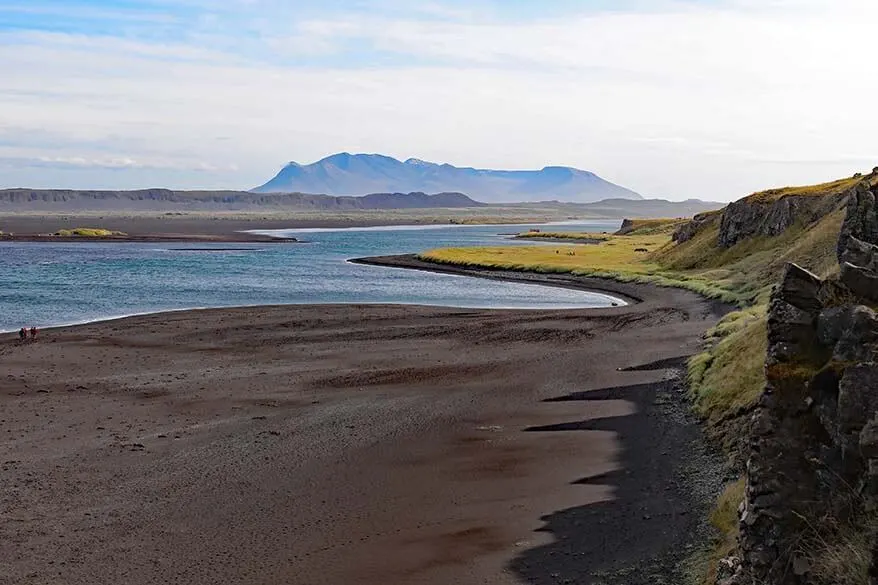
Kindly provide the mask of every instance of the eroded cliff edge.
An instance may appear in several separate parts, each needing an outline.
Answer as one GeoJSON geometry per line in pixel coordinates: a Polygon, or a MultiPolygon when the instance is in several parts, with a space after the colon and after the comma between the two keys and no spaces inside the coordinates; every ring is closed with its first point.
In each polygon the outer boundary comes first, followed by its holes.
{"type": "Polygon", "coordinates": [[[721,219],[720,242],[725,244],[756,235],[774,236],[780,225],[813,220],[813,214],[826,214],[841,205],[847,208],[837,244],[838,274],[824,279],[795,264],[788,264],[780,284],[772,291],[768,313],[768,350],[765,362],[765,387],[751,416],[743,450],[746,457],[745,496],[738,509],[739,533],[737,550],[721,562],[716,582],[726,585],[765,584],[798,585],[878,583],[878,343],[878,220],[874,204],[878,190],[872,176],[841,192],[805,203],[779,200],[771,211],[758,215],[765,202],[748,207],[746,200],[729,207],[721,219]]]}

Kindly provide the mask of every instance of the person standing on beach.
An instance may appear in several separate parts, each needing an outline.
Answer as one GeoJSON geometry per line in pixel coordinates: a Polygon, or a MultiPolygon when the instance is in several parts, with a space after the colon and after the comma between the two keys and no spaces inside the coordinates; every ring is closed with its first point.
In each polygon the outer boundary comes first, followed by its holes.
{"type": "Polygon", "coordinates": [[[31,326],[30,333],[31,339],[35,341],[37,337],[38,331],[38,330],[35,326],[31,326]]]}
{"type": "Polygon", "coordinates": [[[27,329],[24,327],[22,327],[19,332],[19,337],[21,342],[25,341],[27,337],[27,329]]]}

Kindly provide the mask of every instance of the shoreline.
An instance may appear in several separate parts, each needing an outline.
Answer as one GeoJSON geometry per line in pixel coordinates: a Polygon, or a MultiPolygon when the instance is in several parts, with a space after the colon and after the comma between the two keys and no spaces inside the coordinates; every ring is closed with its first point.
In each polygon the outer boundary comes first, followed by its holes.
{"type": "MultiPolygon", "coordinates": [[[[386,268],[412,269],[456,276],[489,279],[513,283],[555,287],[602,295],[620,303],[611,307],[568,307],[558,308],[532,307],[475,307],[448,305],[394,302],[330,303],[302,303],[233,305],[217,307],[199,306],[133,312],[129,314],[104,316],[70,323],[51,324],[39,326],[41,331],[65,329],[73,327],[116,322],[131,318],[190,312],[247,309],[311,306],[383,306],[418,307],[457,310],[492,311],[552,311],[587,310],[604,311],[643,302],[637,295],[637,286],[631,286],[605,279],[571,276],[528,273],[448,266],[420,261],[413,255],[406,255],[347,259],[349,263],[386,268]]],[[[17,333],[18,328],[0,331],[0,336],[17,333]]]]}
{"type": "Polygon", "coordinates": [[[276,244],[295,243],[303,243],[295,238],[281,238],[255,234],[237,235],[184,234],[173,235],[167,234],[147,234],[116,236],[57,236],[49,234],[0,234],[0,242],[31,243],[170,243],[201,243],[205,244],[240,243],[276,244]]]}
{"type": "Polygon", "coordinates": [[[527,284],[536,284],[600,294],[620,299],[628,305],[642,303],[650,296],[643,294],[645,284],[625,283],[606,279],[558,273],[553,274],[464,266],[458,266],[442,264],[420,260],[417,254],[404,254],[348,259],[350,263],[381,267],[415,270],[454,275],[527,284]]]}
{"type": "Polygon", "coordinates": [[[560,287],[610,295],[631,303],[608,309],[479,309],[390,304],[287,305],[173,310],[45,329],[36,343],[0,343],[0,363],[10,374],[0,398],[13,438],[0,448],[13,487],[33,476],[42,478],[38,489],[16,504],[30,519],[11,528],[11,575],[38,575],[49,559],[66,559],[66,582],[146,584],[185,576],[190,584],[257,583],[326,578],[332,582],[444,584],[478,579],[506,585],[580,579],[589,575],[620,585],[636,574],[646,581],[677,578],[689,544],[706,535],[703,515],[724,478],[688,409],[682,382],[684,357],[700,348],[700,335],[729,308],[684,290],[569,275],[525,273],[435,265],[406,255],[348,260],[354,263],[560,287]],[[58,412],[47,427],[39,412],[58,412]],[[99,542],[117,542],[123,556],[99,542]],[[147,564],[156,553],[164,559],[162,566],[147,564]],[[86,498],[68,494],[71,481],[86,498]],[[62,501],[68,514],[49,513],[62,501]],[[67,538],[30,536],[47,531],[67,538]],[[230,561],[216,567],[217,554],[230,561]]]}

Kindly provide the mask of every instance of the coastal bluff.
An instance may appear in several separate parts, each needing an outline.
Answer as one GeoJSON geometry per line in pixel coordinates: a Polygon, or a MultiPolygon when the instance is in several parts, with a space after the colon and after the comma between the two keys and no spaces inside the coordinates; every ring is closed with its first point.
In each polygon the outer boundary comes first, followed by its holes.
{"type": "Polygon", "coordinates": [[[765,361],[765,387],[751,416],[746,442],[745,500],[740,504],[738,550],[721,561],[716,583],[720,585],[748,585],[755,584],[802,585],[878,582],[878,375],[878,228],[875,213],[876,186],[870,178],[823,198],[800,196],[772,202],[758,199],[731,205],[721,219],[720,240],[726,244],[759,234],[769,236],[791,222],[802,221],[843,205],[847,208],[837,247],[838,275],[822,279],[792,262],[771,295],[768,313],[768,349],[765,361]]]}

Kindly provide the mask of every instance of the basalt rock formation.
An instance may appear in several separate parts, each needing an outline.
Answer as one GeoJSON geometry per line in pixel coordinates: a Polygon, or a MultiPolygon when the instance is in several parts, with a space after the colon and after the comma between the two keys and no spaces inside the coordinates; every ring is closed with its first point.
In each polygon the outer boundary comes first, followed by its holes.
{"type": "MultiPolygon", "coordinates": [[[[739,510],[740,525],[739,554],[722,562],[720,581],[724,585],[821,585],[831,583],[878,583],[878,336],[878,316],[874,309],[878,300],[878,238],[873,190],[859,187],[847,195],[849,210],[839,240],[840,279],[822,279],[791,263],[771,298],[768,326],[769,347],[765,365],[767,383],[751,421],[745,499],[739,510]]],[[[773,230],[787,220],[776,218],[759,223],[757,229],[773,230]]],[[[794,202],[783,209],[794,209],[794,202]]]]}
{"type": "Polygon", "coordinates": [[[878,242],[878,209],[876,209],[876,195],[878,195],[878,186],[872,186],[868,183],[862,183],[850,194],[847,209],[847,215],[841,231],[837,250],[840,261],[845,252],[850,248],[849,239],[853,237],[866,242],[878,242]]]}
{"type": "Polygon", "coordinates": [[[878,241],[878,208],[875,201],[878,196],[878,171],[866,176],[858,175],[853,178],[815,187],[775,189],[755,194],[730,204],[718,214],[709,212],[696,215],[690,222],[679,227],[673,237],[675,242],[682,243],[690,240],[708,226],[719,221],[717,242],[720,247],[729,248],[747,239],[760,236],[771,237],[780,235],[795,225],[810,225],[827,215],[847,207],[847,218],[838,243],[839,257],[847,247],[847,241],[851,236],[867,242],[878,241]]]}
{"type": "Polygon", "coordinates": [[[672,235],[672,241],[679,243],[683,243],[690,240],[707,224],[715,220],[718,216],[717,212],[706,212],[694,216],[692,220],[679,226],[672,235]]]}
{"type": "Polygon", "coordinates": [[[730,204],[723,214],[720,227],[719,242],[722,247],[728,248],[745,239],[756,236],[778,236],[798,222],[810,224],[838,208],[849,197],[848,192],[827,197],[816,197],[808,195],[796,196],[783,196],[777,199],[766,197],[749,198],[730,204]]]}

